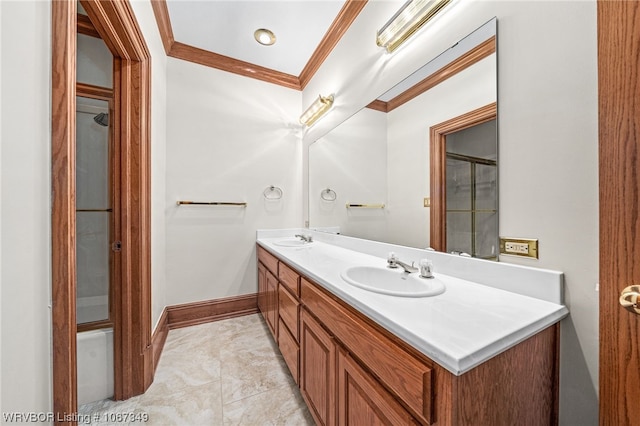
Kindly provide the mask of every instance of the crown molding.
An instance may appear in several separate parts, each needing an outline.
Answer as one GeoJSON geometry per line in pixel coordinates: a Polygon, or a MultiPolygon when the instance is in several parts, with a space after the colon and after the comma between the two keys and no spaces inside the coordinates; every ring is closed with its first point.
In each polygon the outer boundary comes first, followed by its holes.
{"type": "Polygon", "coordinates": [[[299,76],[292,75],[226,56],[188,45],[175,40],[173,33],[166,0],[150,0],[164,47],[168,56],[271,83],[302,91],[314,75],[365,6],[368,0],[347,0],[299,76]]]}

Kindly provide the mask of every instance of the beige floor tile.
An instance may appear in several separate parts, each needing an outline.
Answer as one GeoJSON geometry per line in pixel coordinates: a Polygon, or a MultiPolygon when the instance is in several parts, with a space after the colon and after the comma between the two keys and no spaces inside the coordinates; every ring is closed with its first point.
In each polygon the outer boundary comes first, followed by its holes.
{"type": "MultiPolygon", "coordinates": [[[[123,422],[109,422],[104,420],[118,420],[116,413],[135,414],[138,420],[143,416],[149,416],[146,425],[253,425],[312,425],[313,421],[278,349],[263,319],[256,314],[178,329],[170,331],[152,384],[145,394],[120,402],[105,400],[83,406],[80,411],[97,426],[114,425],[123,426],[143,424],[139,421],[123,422]]],[[[122,420],[130,418],[121,415],[122,420]]]]}
{"type": "Polygon", "coordinates": [[[78,425],[85,425],[102,426],[109,425],[125,426],[130,424],[130,415],[136,412],[139,400],[139,396],[123,401],[114,401],[109,399],[98,401],[79,407],[78,425]]]}
{"type": "Polygon", "coordinates": [[[275,389],[224,405],[224,426],[239,425],[285,425],[298,426],[315,424],[312,419],[297,388],[289,386],[285,386],[275,389]]]}
{"type": "Polygon", "coordinates": [[[149,391],[139,400],[138,411],[148,414],[148,420],[145,424],[150,426],[157,425],[222,425],[223,417],[219,380],[199,386],[188,387],[176,392],[157,392],[149,391]]]}

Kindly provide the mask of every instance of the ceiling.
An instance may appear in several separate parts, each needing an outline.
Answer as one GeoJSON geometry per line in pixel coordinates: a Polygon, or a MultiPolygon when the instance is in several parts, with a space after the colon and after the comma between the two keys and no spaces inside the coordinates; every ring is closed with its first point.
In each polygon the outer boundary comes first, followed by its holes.
{"type": "Polygon", "coordinates": [[[345,4],[345,0],[296,0],[278,1],[260,0],[248,1],[244,0],[222,1],[166,0],[171,27],[175,41],[194,47],[298,77],[345,4]],[[254,38],[254,31],[260,28],[267,28],[276,34],[276,43],[271,46],[260,45],[254,38]]]}
{"type": "MultiPolygon", "coordinates": [[[[365,6],[368,0],[152,0],[151,3],[165,51],[168,56],[196,63],[299,90],[303,89],[365,6]],[[270,46],[261,45],[254,38],[254,31],[265,28],[275,33],[276,43],[270,46]]],[[[83,34],[99,38],[100,34],[91,22],[78,0],[78,31],[83,34]]]]}

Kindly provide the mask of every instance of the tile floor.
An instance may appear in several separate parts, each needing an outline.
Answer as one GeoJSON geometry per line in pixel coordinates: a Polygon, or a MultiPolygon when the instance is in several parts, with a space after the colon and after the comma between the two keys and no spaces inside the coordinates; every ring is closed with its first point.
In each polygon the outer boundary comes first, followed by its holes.
{"type": "Polygon", "coordinates": [[[82,406],[79,411],[79,424],[108,425],[296,425],[314,425],[313,421],[280,353],[272,339],[265,322],[256,314],[170,331],[152,384],[145,394],[120,402],[104,400],[82,406]]]}

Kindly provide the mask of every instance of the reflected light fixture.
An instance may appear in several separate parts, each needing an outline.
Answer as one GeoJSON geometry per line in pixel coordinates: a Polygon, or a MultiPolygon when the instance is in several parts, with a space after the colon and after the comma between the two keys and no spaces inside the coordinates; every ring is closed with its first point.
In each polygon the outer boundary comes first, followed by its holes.
{"type": "Polygon", "coordinates": [[[306,111],[301,115],[300,119],[300,123],[309,127],[311,126],[327,112],[331,107],[334,101],[334,95],[332,94],[324,98],[321,94],[306,111]]]}
{"type": "Polygon", "coordinates": [[[410,37],[448,4],[452,1],[450,0],[408,0],[397,12],[377,33],[376,41],[377,45],[385,48],[390,53],[397,49],[402,43],[410,37]]]}
{"type": "Polygon", "coordinates": [[[276,41],[276,37],[274,33],[270,30],[262,28],[258,29],[254,32],[254,37],[257,42],[263,45],[268,46],[273,45],[276,41]]]}

